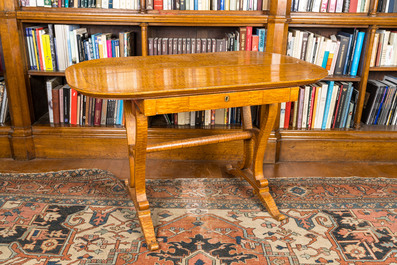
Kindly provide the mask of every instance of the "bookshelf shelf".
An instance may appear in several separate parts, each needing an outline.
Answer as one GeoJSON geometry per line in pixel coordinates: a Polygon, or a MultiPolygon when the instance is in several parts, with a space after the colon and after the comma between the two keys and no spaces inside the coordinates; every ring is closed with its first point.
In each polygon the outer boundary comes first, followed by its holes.
{"type": "MultiPolygon", "coordinates": [[[[47,116],[42,116],[42,112],[35,113],[35,107],[46,108],[47,102],[34,102],[45,99],[45,88],[41,87],[47,77],[64,77],[64,72],[31,71],[29,67],[24,29],[35,25],[58,24],[74,24],[89,28],[90,33],[108,31],[114,33],[119,30],[131,29],[137,34],[137,55],[148,55],[148,37],[184,37],[187,32],[192,32],[190,36],[202,34],[202,28],[208,28],[208,36],[216,36],[246,26],[267,28],[266,51],[285,54],[287,49],[288,29],[299,28],[328,36],[344,29],[351,30],[355,28],[365,32],[366,36],[359,68],[359,76],[328,76],[324,81],[340,81],[353,82],[359,91],[358,112],[355,116],[355,129],[309,130],[275,130],[269,142],[265,162],[288,161],[313,161],[346,160],[356,161],[368,159],[397,161],[397,149],[397,126],[370,126],[360,123],[367,81],[371,78],[397,72],[397,66],[383,67],[369,67],[369,56],[374,35],[377,29],[397,29],[397,14],[375,12],[379,0],[370,1],[369,13],[332,13],[290,12],[292,1],[280,0],[270,0],[268,11],[201,11],[157,10],[133,10],[85,8],[65,8],[19,7],[16,0],[0,0],[0,30],[7,75],[15,77],[6,81],[10,94],[12,124],[0,127],[0,157],[12,157],[16,159],[63,157],[127,157],[125,128],[121,126],[101,126],[97,127],[60,125],[51,125],[47,116]],[[40,117],[36,122],[35,116],[40,117]]],[[[214,133],[227,132],[226,129],[239,130],[239,126],[218,126],[196,127],[171,125],[153,120],[149,134],[150,141],[159,142],[166,139],[165,135],[180,139],[214,133]]],[[[172,153],[158,154],[158,158],[193,159],[233,159],[242,153],[242,148],[237,142],[230,145],[209,146],[207,150],[203,148],[194,148],[183,154],[176,152],[172,153]]]]}
{"type": "Polygon", "coordinates": [[[380,66],[378,67],[370,67],[369,71],[397,71],[397,66],[380,66]]]}

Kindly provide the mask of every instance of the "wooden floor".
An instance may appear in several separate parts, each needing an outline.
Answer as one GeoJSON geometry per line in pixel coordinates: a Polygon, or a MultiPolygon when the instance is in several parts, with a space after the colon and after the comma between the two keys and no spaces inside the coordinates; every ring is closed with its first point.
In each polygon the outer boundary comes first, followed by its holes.
{"type": "MultiPolygon", "coordinates": [[[[397,163],[381,163],[355,162],[343,163],[297,162],[289,163],[264,164],[265,177],[346,177],[350,176],[371,177],[384,177],[397,178],[397,163]]],[[[16,161],[12,159],[0,159],[0,172],[41,172],[83,168],[97,168],[109,171],[121,179],[127,179],[129,175],[129,165],[127,159],[36,159],[28,161],[16,161]]],[[[147,178],[204,178],[233,177],[223,172],[226,164],[221,162],[195,161],[181,161],[149,160],[147,163],[147,178]]]]}

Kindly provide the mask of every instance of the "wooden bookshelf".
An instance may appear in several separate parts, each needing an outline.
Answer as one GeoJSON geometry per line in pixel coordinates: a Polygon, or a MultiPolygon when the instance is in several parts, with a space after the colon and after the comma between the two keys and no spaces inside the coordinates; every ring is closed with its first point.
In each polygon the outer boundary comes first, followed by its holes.
{"type": "MultiPolygon", "coordinates": [[[[397,161],[397,130],[394,126],[363,126],[360,122],[368,78],[376,73],[393,72],[397,71],[397,67],[369,67],[370,52],[372,48],[375,31],[381,28],[397,28],[397,15],[376,13],[378,0],[371,1],[368,13],[351,13],[347,14],[299,12],[291,12],[291,1],[283,0],[270,0],[269,11],[205,11],[145,10],[144,5],[141,10],[127,10],[84,8],[63,8],[19,7],[17,0],[5,0],[0,2],[0,30],[5,62],[7,88],[9,92],[12,124],[0,127],[0,157],[11,157],[15,159],[54,158],[66,157],[75,158],[116,158],[127,157],[125,129],[119,126],[94,127],[76,126],[55,126],[50,124],[45,116],[35,117],[34,108],[40,89],[36,87],[45,77],[64,76],[64,72],[29,71],[24,35],[24,27],[32,25],[49,23],[86,25],[98,29],[105,27],[133,28],[138,34],[138,55],[147,55],[147,39],[153,31],[187,31],[191,28],[201,27],[210,30],[217,28],[234,28],[248,26],[268,28],[266,50],[272,52],[286,54],[288,28],[301,28],[323,30],[330,32],[346,28],[358,28],[366,32],[366,41],[363,47],[358,76],[329,76],[325,80],[351,81],[358,84],[360,94],[354,129],[340,130],[275,130],[271,135],[264,162],[273,163],[279,161],[397,161]]],[[[207,159],[226,160],[235,159],[241,155],[242,143],[231,142],[224,144],[193,148],[183,153],[172,151],[156,154],[156,158],[177,159],[207,159]]],[[[232,126],[195,127],[171,126],[154,122],[149,132],[149,142],[160,142],[165,139],[164,134],[175,139],[232,131],[240,129],[232,126]]]]}

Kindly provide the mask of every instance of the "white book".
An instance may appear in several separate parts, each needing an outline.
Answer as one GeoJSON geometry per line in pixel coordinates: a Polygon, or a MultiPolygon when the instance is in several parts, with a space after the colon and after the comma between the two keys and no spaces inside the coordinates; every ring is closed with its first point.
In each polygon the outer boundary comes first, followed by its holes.
{"type": "Polygon", "coordinates": [[[375,66],[375,62],[378,48],[379,42],[379,33],[375,33],[373,45],[371,53],[370,66],[370,67],[374,67],[375,66]]]}
{"type": "Polygon", "coordinates": [[[184,125],[185,123],[185,112],[179,112],[181,113],[177,113],[177,125],[184,125]]]}
{"type": "Polygon", "coordinates": [[[120,0],[113,0],[113,9],[120,9],[120,0]]]}
{"type": "Polygon", "coordinates": [[[316,112],[316,116],[314,128],[317,129],[321,129],[324,113],[325,105],[327,96],[328,88],[328,84],[327,84],[323,82],[319,82],[320,87],[321,85],[321,90],[319,91],[319,95],[318,108],[316,112]]]}
{"type": "Polygon", "coordinates": [[[343,10],[343,5],[344,1],[342,0],[337,0],[336,5],[336,7],[335,12],[337,13],[341,13],[343,10]]]}
{"type": "Polygon", "coordinates": [[[196,112],[195,111],[191,111],[193,112],[190,112],[190,126],[194,127],[195,125],[196,116],[196,112]]]}
{"type": "Polygon", "coordinates": [[[309,104],[310,90],[310,86],[305,86],[304,97],[303,107],[302,118],[302,129],[306,129],[307,128],[307,124],[308,120],[307,120],[309,104]]]}
{"type": "MultiPolygon", "coordinates": [[[[190,9],[188,10],[194,10],[194,0],[188,0],[190,4],[190,9]]],[[[168,1],[166,0],[163,1],[164,3],[168,1]]]]}
{"type": "Polygon", "coordinates": [[[292,56],[293,52],[293,47],[294,39],[293,35],[291,31],[288,32],[287,43],[287,51],[286,55],[288,56],[292,56]]]}
{"type": "Polygon", "coordinates": [[[393,46],[391,45],[387,45],[385,59],[385,65],[387,66],[391,66],[393,61],[394,61],[394,58],[392,58],[393,50],[393,46]]]}
{"type": "Polygon", "coordinates": [[[317,44],[314,59],[313,57],[313,62],[311,63],[317,64],[317,59],[319,56],[320,50],[323,45],[324,39],[324,37],[322,36],[318,36],[317,39],[317,44]]]}
{"type": "Polygon", "coordinates": [[[205,110],[204,119],[204,125],[206,125],[207,126],[211,124],[211,110],[205,110]]]}
{"type": "Polygon", "coordinates": [[[282,102],[280,105],[280,115],[279,128],[282,129],[284,128],[285,119],[286,103],[287,102],[282,102]]]}
{"type": "Polygon", "coordinates": [[[394,58],[393,63],[391,64],[396,65],[397,65],[397,32],[392,32],[390,36],[390,44],[392,44],[394,48],[392,58],[394,58]]]}
{"type": "Polygon", "coordinates": [[[339,85],[335,83],[334,84],[330,105],[327,119],[326,128],[326,129],[330,129],[331,127],[332,120],[334,113],[336,102],[336,100],[338,95],[339,89],[339,85]]]}
{"type": "Polygon", "coordinates": [[[329,71],[329,75],[333,75],[334,73],[335,68],[337,59],[338,57],[339,49],[340,45],[340,41],[336,40],[336,37],[334,42],[333,40],[333,56],[330,69],[329,71]]]}
{"type": "Polygon", "coordinates": [[[37,5],[37,1],[35,0],[29,0],[29,6],[32,7],[36,7],[37,5]]]}
{"type": "MultiPolygon", "coordinates": [[[[239,1],[235,0],[230,0],[230,8],[228,9],[233,10],[237,10],[237,2],[239,1]]],[[[215,2],[215,6],[217,3],[217,1],[212,1],[214,2],[213,3],[215,2]]],[[[215,10],[217,9],[212,9],[215,10]]]]}
{"type": "Polygon", "coordinates": [[[37,0],[36,2],[36,6],[39,7],[44,7],[44,0],[37,0]]]}
{"type": "Polygon", "coordinates": [[[126,9],[126,0],[120,0],[120,9],[126,9]]]}
{"type": "Polygon", "coordinates": [[[292,54],[292,57],[300,59],[300,52],[302,45],[302,35],[300,30],[294,30],[296,29],[292,30],[292,31],[294,38],[294,42],[292,54]]]}
{"type": "Polygon", "coordinates": [[[365,1],[364,10],[363,11],[364,13],[368,13],[369,9],[370,0],[362,0],[365,1]]]}
{"type": "Polygon", "coordinates": [[[325,51],[329,51],[331,47],[332,41],[330,39],[326,38],[324,38],[324,40],[321,44],[321,45],[317,59],[316,64],[320,66],[322,66],[323,61],[325,53],[325,51]]]}
{"type": "Polygon", "coordinates": [[[310,11],[315,12],[320,12],[321,2],[323,1],[319,0],[313,0],[312,10],[310,11]]]}
{"type": "Polygon", "coordinates": [[[389,44],[390,31],[388,31],[386,30],[383,35],[383,40],[381,54],[380,64],[378,65],[384,65],[384,64],[386,61],[386,57],[388,42],[389,44]]]}
{"type": "Polygon", "coordinates": [[[299,0],[298,11],[299,12],[306,12],[307,10],[307,6],[308,0],[299,0]]]}
{"type": "Polygon", "coordinates": [[[124,0],[127,2],[125,3],[126,9],[132,10],[133,8],[132,9],[133,1],[135,0],[124,0]]]}
{"type": "Polygon", "coordinates": [[[309,32],[306,51],[305,57],[305,61],[306,61],[310,62],[310,58],[311,59],[313,55],[314,41],[314,33],[309,32]]]}
{"type": "Polygon", "coordinates": [[[102,0],[102,8],[107,9],[109,8],[109,1],[107,0],[102,0]]]}
{"type": "Polygon", "coordinates": [[[356,11],[357,13],[361,12],[361,4],[363,0],[358,0],[357,2],[357,6],[356,11]]]}

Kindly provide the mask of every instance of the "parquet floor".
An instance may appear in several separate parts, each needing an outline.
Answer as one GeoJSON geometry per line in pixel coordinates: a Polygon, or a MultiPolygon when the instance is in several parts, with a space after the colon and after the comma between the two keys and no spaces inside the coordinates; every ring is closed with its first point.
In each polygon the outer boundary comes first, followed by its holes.
{"type": "MultiPolygon", "coordinates": [[[[373,177],[386,177],[397,178],[397,163],[363,162],[350,162],[346,163],[328,162],[290,162],[286,163],[264,164],[265,177],[300,177],[304,176],[309,177],[341,177],[350,176],[373,177]]],[[[98,168],[109,171],[121,179],[126,179],[129,175],[129,165],[127,159],[36,159],[28,161],[16,161],[12,159],[0,159],[0,172],[40,172],[82,168],[98,168]]],[[[225,162],[191,161],[147,160],[147,178],[168,178],[219,177],[232,177],[224,172],[225,162]]]]}

